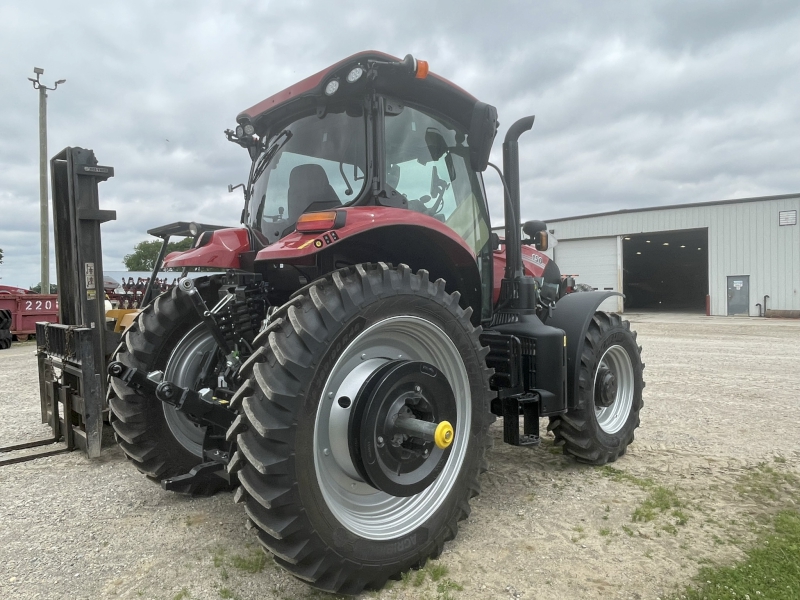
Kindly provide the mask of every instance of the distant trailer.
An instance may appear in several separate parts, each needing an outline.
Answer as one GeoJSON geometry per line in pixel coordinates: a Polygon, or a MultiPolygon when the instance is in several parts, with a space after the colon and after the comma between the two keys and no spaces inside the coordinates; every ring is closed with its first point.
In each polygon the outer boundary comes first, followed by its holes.
{"type": "Polygon", "coordinates": [[[10,288],[6,286],[0,286],[0,310],[10,310],[12,317],[10,331],[20,341],[26,341],[29,335],[35,334],[37,322],[59,323],[58,294],[46,294],[24,293],[26,291],[19,288],[10,288]],[[9,293],[10,290],[23,293],[9,293]]]}

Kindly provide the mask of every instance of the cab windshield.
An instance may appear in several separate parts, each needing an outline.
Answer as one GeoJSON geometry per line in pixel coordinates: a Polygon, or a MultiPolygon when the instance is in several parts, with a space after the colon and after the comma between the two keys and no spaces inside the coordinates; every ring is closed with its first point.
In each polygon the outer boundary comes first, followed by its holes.
{"type": "Polygon", "coordinates": [[[335,208],[349,203],[359,197],[365,185],[366,157],[367,146],[365,116],[362,106],[352,105],[329,111],[321,117],[314,114],[296,120],[270,138],[253,164],[244,223],[263,235],[270,244],[293,230],[298,217],[305,212],[335,208]]]}

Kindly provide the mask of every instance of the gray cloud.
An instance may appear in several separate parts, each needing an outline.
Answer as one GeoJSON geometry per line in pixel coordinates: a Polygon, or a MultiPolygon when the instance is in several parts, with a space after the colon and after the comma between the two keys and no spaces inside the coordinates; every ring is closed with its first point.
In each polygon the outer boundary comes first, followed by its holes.
{"type": "MultiPolygon", "coordinates": [[[[222,132],[242,109],[352,53],[372,47],[401,56],[409,52],[430,61],[432,69],[499,108],[502,127],[492,159],[501,162],[500,142],[508,125],[525,114],[537,114],[535,130],[521,139],[523,217],[556,217],[605,210],[799,191],[800,187],[800,76],[800,10],[794,2],[559,2],[413,2],[376,6],[353,2],[106,3],[101,8],[63,2],[5,3],[0,11],[0,246],[6,251],[1,283],[29,286],[38,281],[38,184],[37,101],[28,81],[33,65],[45,68],[45,82],[68,79],[49,99],[49,155],[70,144],[94,149],[101,163],[115,166],[117,177],[100,185],[102,207],[117,209],[118,221],[103,225],[106,269],[121,269],[121,258],[151,227],[182,219],[235,225],[242,207],[240,194],[227,195],[226,185],[244,180],[249,165],[244,151],[225,141],[222,132]]],[[[485,176],[495,223],[502,222],[501,186],[492,172],[485,176]]]]}

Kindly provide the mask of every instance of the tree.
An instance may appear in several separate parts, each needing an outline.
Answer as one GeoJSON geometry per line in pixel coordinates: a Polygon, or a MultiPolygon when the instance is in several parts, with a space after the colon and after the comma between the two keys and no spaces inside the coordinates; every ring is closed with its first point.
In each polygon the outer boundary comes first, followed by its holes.
{"type": "Polygon", "coordinates": [[[3,251],[1,247],[0,250],[0,266],[3,262],[3,251]]]}
{"type": "MultiPolygon", "coordinates": [[[[129,271],[152,271],[155,265],[162,243],[158,240],[140,242],[134,246],[133,253],[127,255],[123,258],[123,262],[129,271]]],[[[167,254],[176,251],[184,251],[190,249],[194,241],[192,237],[187,237],[179,241],[169,243],[167,249],[167,254]]]]}
{"type": "MultiPolygon", "coordinates": [[[[34,286],[31,286],[29,289],[37,294],[42,293],[41,290],[41,281],[34,286]]],[[[57,294],[57,284],[50,284],[50,294],[57,294]]]]}

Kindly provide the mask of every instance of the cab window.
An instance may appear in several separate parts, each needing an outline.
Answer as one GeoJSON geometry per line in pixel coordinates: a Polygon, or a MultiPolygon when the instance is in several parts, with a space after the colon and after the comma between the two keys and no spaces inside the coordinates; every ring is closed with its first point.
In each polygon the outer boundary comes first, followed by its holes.
{"type": "Polygon", "coordinates": [[[385,151],[386,163],[385,184],[407,198],[409,209],[434,217],[450,227],[479,255],[489,241],[490,227],[480,178],[470,167],[469,148],[466,142],[466,131],[461,127],[412,107],[406,106],[397,114],[386,114],[385,119],[385,151]]]}

